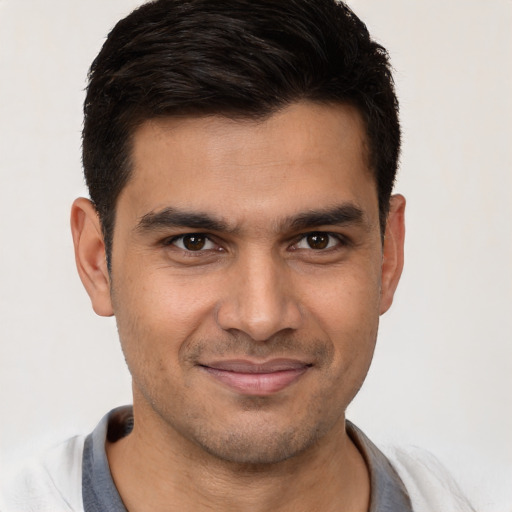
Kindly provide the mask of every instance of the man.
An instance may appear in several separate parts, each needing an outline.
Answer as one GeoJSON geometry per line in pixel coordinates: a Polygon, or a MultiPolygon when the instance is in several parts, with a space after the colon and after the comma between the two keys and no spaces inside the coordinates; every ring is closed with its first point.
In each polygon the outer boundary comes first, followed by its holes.
{"type": "Polygon", "coordinates": [[[403,265],[405,198],[392,194],[400,143],[398,108],[386,51],[371,40],[364,25],[345,5],[329,0],[235,1],[161,0],[141,7],[116,25],[92,66],[84,110],[83,163],[91,200],[80,198],[73,205],[71,219],[77,267],[96,314],[116,317],[122,348],[133,379],[133,406],[111,411],[87,438],[74,438],[48,454],[41,464],[28,470],[11,492],[6,510],[164,511],[181,510],[458,511],[470,509],[440,468],[434,471],[405,451],[384,455],[357,427],[346,421],[345,411],[366,377],[375,345],[379,316],[390,307],[403,265]]]}

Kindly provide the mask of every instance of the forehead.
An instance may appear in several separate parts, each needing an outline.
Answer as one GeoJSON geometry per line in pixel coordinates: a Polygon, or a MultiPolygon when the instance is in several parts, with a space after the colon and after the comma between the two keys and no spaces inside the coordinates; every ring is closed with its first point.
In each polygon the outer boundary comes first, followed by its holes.
{"type": "Polygon", "coordinates": [[[338,204],[343,201],[376,203],[371,207],[377,208],[376,188],[366,155],[365,130],[361,116],[355,108],[347,105],[321,105],[310,103],[297,103],[259,121],[231,119],[221,116],[158,119],[145,122],[134,132],[132,154],[132,177],[119,197],[120,203],[128,202],[135,217],[169,206],[219,213],[223,216],[240,218],[246,215],[263,215],[266,211],[271,215],[291,215],[309,209],[338,204]]]}

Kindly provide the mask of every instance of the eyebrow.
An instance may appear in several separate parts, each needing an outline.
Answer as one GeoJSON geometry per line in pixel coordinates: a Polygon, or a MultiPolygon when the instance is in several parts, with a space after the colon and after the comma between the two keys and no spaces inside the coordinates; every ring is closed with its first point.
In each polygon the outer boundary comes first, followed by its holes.
{"type": "Polygon", "coordinates": [[[208,214],[199,212],[189,212],[176,209],[176,208],[169,207],[157,212],[151,212],[141,217],[136,228],[139,231],[149,231],[172,227],[186,227],[223,232],[232,232],[234,230],[228,226],[226,222],[215,218],[208,214]]]}
{"type": "MultiPolygon", "coordinates": [[[[137,231],[144,232],[155,231],[167,228],[190,228],[229,233],[238,233],[240,229],[229,225],[223,220],[203,212],[190,212],[169,207],[160,211],[147,213],[141,217],[136,227],[137,231]]],[[[353,204],[349,203],[335,206],[330,208],[306,211],[286,218],[276,223],[276,232],[291,230],[298,231],[323,226],[334,225],[339,226],[353,224],[365,224],[365,215],[363,210],[353,204]]]]}
{"type": "Polygon", "coordinates": [[[334,225],[338,226],[352,224],[364,224],[365,219],[365,215],[362,209],[352,204],[343,204],[331,208],[316,210],[312,210],[302,213],[287,220],[284,224],[294,230],[300,230],[322,226],[334,225]]]}

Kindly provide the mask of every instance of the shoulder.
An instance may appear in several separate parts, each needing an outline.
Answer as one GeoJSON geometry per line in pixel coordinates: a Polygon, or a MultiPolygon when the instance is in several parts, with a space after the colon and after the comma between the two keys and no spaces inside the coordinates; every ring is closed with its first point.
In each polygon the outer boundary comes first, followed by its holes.
{"type": "Polygon", "coordinates": [[[401,478],[409,494],[415,512],[474,512],[473,508],[465,497],[457,484],[446,468],[442,465],[436,457],[430,453],[417,447],[400,448],[396,447],[389,447],[382,450],[401,478]]]}
{"type": "Polygon", "coordinates": [[[85,436],[76,436],[50,449],[41,456],[30,461],[2,491],[2,501],[0,508],[3,512],[83,512],[82,497],[82,459],[85,436]]]}

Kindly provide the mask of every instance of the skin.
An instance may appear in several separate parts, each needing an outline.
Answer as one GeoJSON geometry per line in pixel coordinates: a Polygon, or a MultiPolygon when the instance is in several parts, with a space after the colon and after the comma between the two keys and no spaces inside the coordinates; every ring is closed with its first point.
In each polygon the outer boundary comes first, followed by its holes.
{"type": "Polygon", "coordinates": [[[131,434],[106,448],[115,483],[129,511],[168,510],[170,502],[178,510],[241,510],[245,511],[330,510],[365,511],[369,503],[369,479],[365,463],[345,431],[345,410],[364,381],[374,352],[379,316],[390,307],[403,265],[404,197],[393,196],[383,243],[379,226],[377,191],[365,154],[365,129],[359,113],[351,106],[296,103],[262,121],[232,120],[219,116],[146,121],[133,135],[133,175],[118,199],[110,276],[107,270],[99,220],[90,202],[82,197],[73,203],[72,224],[78,270],[97,314],[116,317],[121,343],[133,380],[135,427],[131,434]]]}

